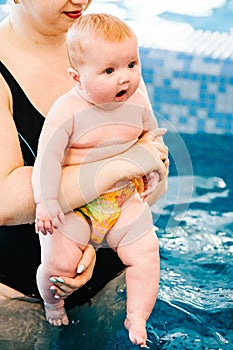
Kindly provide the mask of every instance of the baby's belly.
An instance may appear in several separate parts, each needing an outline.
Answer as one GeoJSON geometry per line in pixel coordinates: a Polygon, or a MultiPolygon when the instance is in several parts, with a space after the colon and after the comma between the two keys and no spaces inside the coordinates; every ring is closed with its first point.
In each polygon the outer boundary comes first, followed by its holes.
{"type": "Polygon", "coordinates": [[[63,163],[63,166],[74,165],[92,162],[109,158],[124,152],[134,145],[137,140],[132,140],[124,143],[114,144],[90,148],[80,148],[76,147],[68,148],[68,149],[65,155],[63,163]]]}

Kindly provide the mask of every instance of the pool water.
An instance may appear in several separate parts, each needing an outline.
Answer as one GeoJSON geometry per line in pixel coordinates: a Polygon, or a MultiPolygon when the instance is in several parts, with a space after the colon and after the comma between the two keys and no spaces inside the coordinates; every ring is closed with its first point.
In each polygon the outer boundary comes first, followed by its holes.
{"type": "MultiPolygon", "coordinates": [[[[220,135],[179,135],[174,133],[165,136],[165,140],[169,147],[171,162],[168,194],[152,208],[156,227],[160,242],[161,266],[161,276],[159,297],[147,325],[150,349],[207,350],[233,350],[233,268],[232,264],[233,250],[233,190],[232,175],[233,171],[232,154],[233,138],[220,135]]],[[[138,348],[129,342],[127,333],[123,326],[125,306],[124,273],[112,281],[88,303],[69,310],[71,325],[58,329],[51,326],[45,321],[41,305],[12,300],[0,302],[0,350],[12,350],[74,350],[78,349],[91,350],[125,350],[138,348]]]]}

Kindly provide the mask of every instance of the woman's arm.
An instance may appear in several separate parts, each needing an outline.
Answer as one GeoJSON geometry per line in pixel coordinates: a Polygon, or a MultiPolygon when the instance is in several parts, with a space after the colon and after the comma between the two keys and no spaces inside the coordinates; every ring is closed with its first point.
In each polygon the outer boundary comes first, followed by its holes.
{"type": "Polygon", "coordinates": [[[9,224],[18,224],[28,222],[32,222],[34,217],[34,202],[32,194],[31,182],[30,181],[32,168],[24,166],[16,128],[12,116],[10,93],[3,80],[0,80],[0,148],[0,225],[9,224]]]}
{"type": "MultiPolygon", "coordinates": [[[[63,210],[65,212],[73,208],[78,207],[95,198],[100,194],[104,192],[121,179],[138,177],[156,169],[161,173],[161,180],[165,174],[165,168],[159,157],[158,152],[151,141],[138,143],[126,152],[109,160],[105,160],[78,166],[72,166],[64,168],[62,175],[62,179],[58,199],[63,210]]],[[[14,225],[28,223],[33,223],[35,218],[35,206],[31,182],[32,168],[24,165],[16,128],[12,116],[10,93],[6,87],[4,82],[0,79],[0,165],[0,225],[14,225]]]]}
{"type": "MultiPolygon", "coordinates": [[[[160,182],[166,175],[166,167],[161,160],[161,153],[157,148],[152,140],[142,138],[141,140],[128,150],[123,153],[105,160],[101,160],[97,162],[89,163],[78,166],[71,166],[63,169],[62,179],[62,183],[59,194],[60,202],[61,206],[67,211],[71,208],[79,207],[85,203],[90,202],[111,187],[117,182],[123,179],[131,179],[138,178],[152,171],[158,171],[160,178],[160,182]],[[74,189],[78,192],[74,197],[74,189]]],[[[158,133],[164,134],[164,129],[159,129],[158,133]]]]}
{"type": "MultiPolygon", "coordinates": [[[[64,168],[62,174],[62,179],[58,199],[64,212],[68,211],[72,208],[78,207],[90,201],[108,189],[121,179],[139,177],[157,168],[161,175],[161,180],[165,175],[165,168],[159,157],[158,152],[151,141],[146,143],[139,143],[126,152],[118,156],[112,158],[111,161],[101,161],[78,166],[73,166],[64,168]],[[142,162],[143,158],[146,162],[142,162]]],[[[2,121],[0,124],[0,190],[0,225],[14,225],[34,222],[35,216],[35,205],[31,183],[32,167],[23,166],[23,162],[17,135],[14,124],[10,115],[8,115],[8,120],[4,125],[4,131],[2,121]],[[6,133],[9,137],[1,137],[6,133]]]]}

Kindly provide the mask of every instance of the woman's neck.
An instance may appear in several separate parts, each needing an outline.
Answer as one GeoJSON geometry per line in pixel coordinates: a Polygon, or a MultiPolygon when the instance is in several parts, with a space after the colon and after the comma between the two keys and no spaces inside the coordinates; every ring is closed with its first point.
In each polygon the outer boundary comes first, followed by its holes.
{"type": "Polygon", "coordinates": [[[26,45],[32,45],[36,47],[40,47],[44,49],[49,49],[64,46],[65,44],[66,33],[62,32],[54,34],[51,30],[49,33],[46,29],[42,30],[42,28],[37,28],[34,24],[29,21],[27,17],[17,13],[13,9],[10,13],[8,20],[11,27],[18,39],[26,45]]]}

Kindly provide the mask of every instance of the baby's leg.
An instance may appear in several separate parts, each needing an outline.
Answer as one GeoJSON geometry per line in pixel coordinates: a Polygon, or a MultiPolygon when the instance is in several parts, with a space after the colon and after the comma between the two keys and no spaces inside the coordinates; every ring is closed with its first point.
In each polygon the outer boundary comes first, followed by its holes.
{"type": "Polygon", "coordinates": [[[129,332],[130,340],[135,344],[145,347],[147,338],[146,327],[146,322],[152,310],[156,300],[158,292],[160,270],[158,240],[153,228],[153,223],[150,209],[147,204],[143,204],[135,199],[132,203],[123,210],[117,223],[111,231],[108,238],[109,244],[116,244],[117,236],[122,238],[118,245],[117,252],[123,263],[127,266],[126,273],[127,299],[127,316],[125,321],[125,325],[129,332]],[[124,234],[122,237],[122,231],[124,234]]]}
{"type": "MultiPolygon", "coordinates": [[[[44,301],[44,303],[46,318],[50,324],[56,326],[67,325],[69,322],[64,306],[64,299],[55,299],[54,295],[50,289],[52,285],[50,278],[53,276],[65,276],[74,277],[77,273],[77,267],[82,255],[82,251],[86,246],[75,242],[64,235],[62,231],[57,229],[52,235],[48,234],[45,236],[40,233],[41,253],[41,264],[38,269],[37,274],[37,282],[39,291],[44,301]]],[[[90,227],[84,219],[80,218],[76,225],[75,229],[78,237],[78,232],[81,232],[81,240],[84,244],[84,234],[86,237],[86,244],[88,243],[90,235],[90,227]]],[[[69,220],[73,218],[68,214],[65,218],[67,226],[70,225],[69,220]]],[[[75,215],[72,212],[71,215],[75,215]]]]}
{"type": "Polygon", "coordinates": [[[142,237],[137,241],[127,246],[119,247],[118,252],[119,256],[127,267],[126,272],[127,300],[127,316],[125,321],[125,325],[129,332],[130,339],[133,343],[145,346],[147,337],[146,328],[146,322],[149,317],[157,298],[160,272],[159,261],[158,242],[154,230],[150,230],[146,235],[142,237]]]}

